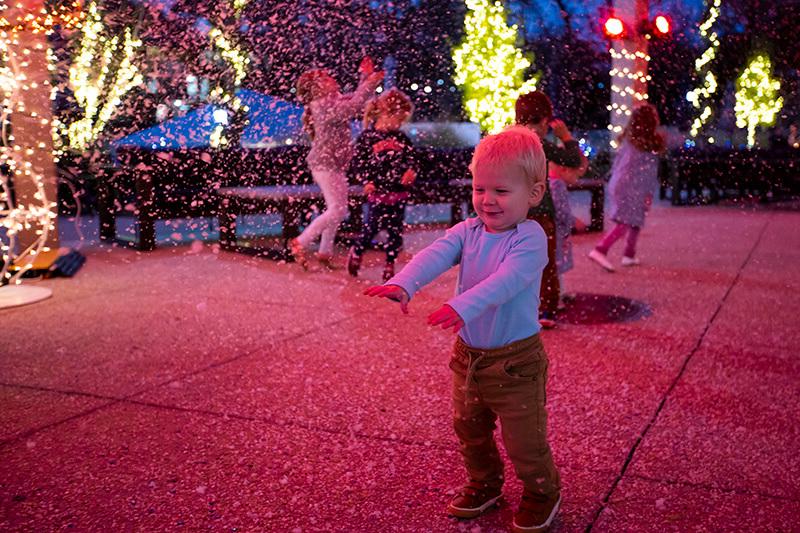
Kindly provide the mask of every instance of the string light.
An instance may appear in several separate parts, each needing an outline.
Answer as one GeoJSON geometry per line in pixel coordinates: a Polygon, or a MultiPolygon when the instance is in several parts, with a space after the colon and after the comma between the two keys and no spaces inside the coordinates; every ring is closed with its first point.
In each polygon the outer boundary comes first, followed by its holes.
{"type": "MultiPolygon", "coordinates": [[[[26,113],[22,91],[41,89],[37,83],[29,81],[23,69],[29,66],[28,59],[32,53],[30,48],[25,47],[20,50],[22,56],[16,51],[20,49],[18,33],[25,32],[39,33],[37,18],[25,16],[21,24],[10,24],[4,17],[0,22],[0,92],[2,96],[2,107],[0,113],[0,164],[7,173],[0,174],[0,225],[7,240],[0,243],[0,255],[2,262],[0,277],[4,282],[19,284],[23,275],[33,267],[33,262],[40,253],[51,251],[46,245],[50,234],[55,230],[56,204],[48,200],[45,187],[45,176],[35,170],[30,159],[44,144],[39,142],[35,147],[21,147],[9,130],[12,112],[18,114],[14,122],[39,120],[44,126],[49,122],[34,112],[26,113]],[[31,184],[34,191],[31,197],[18,198],[16,203],[12,203],[11,187],[7,176],[17,177],[31,184]],[[18,250],[18,237],[21,232],[32,233],[36,236],[30,243],[21,243],[25,248],[18,250]],[[12,265],[17,269],[15,274],[10,271],[12,265]]],[[[0,1],[0,13],[7,13],[7,6],[0,1]]],[[[33,50],[41,50],[41,46],[36,45],[33,50]]]]}
{"type": "Polygon", "coordinates": [[[462,89],[464,97],[464,106],[471,120],[480,124],[482,129],[491,133],[497,132],[514,121],[514,104],[519,95],[536,90],[537,76],[523,81],[523,75],[532,64],[515,45],[517,38],[517,25],[507,26],[505,10],[501,2],[485,0],[467,0],[466,5],[469,10],[465,18],[465,38],[453,52],[456,73],[454,83],[462,89]]]}
{"type": "Polygon", "coordinates": [[[81,28],[82,35],[78,53],[69,70],[69,80],[76,100],[82,111],[82,117],[67,125],[58,119],[54,119],[56,133],[54,137],[57,156],[63,154],[67,148],[76,151],[85,151],[91,143],[98,138],[126,93],[144,81],[138,67],[132,62],[137,48],[142,45],[142,41],[134,38],[129,27],[125,29],[122,46],[118,35],[108,38],[104,33],[105,27],[101,20],[96,3],[92,2],[88,7],[88,13],[81,28]],[[111,69],[115,57],[121,49],[121,58],[112,74],[111,69]]]}
{"type": "MultiPolygon", "coordinates": [[[[249,55],[235,45],[218,28],[214,28],[208,33],[212,48],[218,52],[221,58],[230,65],[234,73],[234,87],[239,87],[247,74],[247,67],[250,62],[249,55]]],[[[222,86],[218,84],[210,93],[211,100],[226,104],[235,112],[241,111],[246,112],[248,107],[243,106],[239,98],[225,90],[222,86]]],[[[224,124],[217,124],[211,134],[209,139],[210,147],[220,147],[229,143],[224,134],[224,124]]]]}
{"type": "MultiPolygon", "coordinates": [[[[84,14],[81,10],[79,1],[75,1],[71,3],[54,7],[52,11],[42,8],[38,14],[30,13],[26,14],[15,22],[10,22],[4,17],[0,16],[0,30],[9,33],[27,31],[34,33],[49,33],[55,26],[59,26],[64,29],[74,29],[80,26],[84,18],[84,14]]],[[[2,12],[6,12],[7,6],[2,6],[2,12]]]]}
{"type": "Polygon", "coordinates": [[[762,55],[758,55],[749,64],[737,80],[736,104],[734,109],[737,119],[736,125],[740,128],[747,128],[748,134],[747,141],[749,148],[755,144],[755,131],[757,126],[762,125],[768,126],[773,125],[783,105],[783,98],[777,95],[781,86],[780,81],[771,78],[772,66],[769,57],[762,55]]]}
{"type": "Polygon", "coordinates": [[[708,103],[717,90],[718,86],[717,80],[714,74],[710,69],[710,64],[716,57],[716,52],[720,44],[718,36],[716,32],[709,33],[720,14],[721,0],[714,0],[709,10],[708,18],[699,26],[701,36],[708,41],[709,45],[695,62],[695,70],[702,81],[702,86],[687,92],[686,98],[698,112],[692,122],[690,129],[690,135],[695,138],[713,114],[712,108],[708,103]]]}
{"type": "MultiPolygon", "coordinates": [[[[611,91],[619,96],[616,100],[640,102],[650,99],[648,93],[639,91],[638,87],[647,87],[647,83],[653,78],[647,74],[648,67],[651,57],[646,52],[638,50],[630,52],[625,48],[618,50],[612,46],[609,50],[613,62],[619,63],[623,61],[628,65],[621,68],[613,67],[609,72],[611,79],[611,91]]],[[[613,103],[607,106],[607,110],[615,115],[628,117],[632,114],[632,105],[613,103]]],[[[621,133],[624,127],[609,123],[607,127],[612,134],[610,144],[612,148],[616,148],[618,144],[613,135],[621,133]]]]}

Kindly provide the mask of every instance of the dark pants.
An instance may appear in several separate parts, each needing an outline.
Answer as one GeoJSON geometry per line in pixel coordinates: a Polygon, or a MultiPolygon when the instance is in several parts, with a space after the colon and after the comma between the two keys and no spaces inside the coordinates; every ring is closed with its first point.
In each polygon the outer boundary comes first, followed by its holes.
{"type": "Polygon", "coordinates": [[[355,256],[361,256],[366,248],[370,246],[372,240],[378,232],[385,230],[388,234],[388,239],[385,248],[388,263],[394,263],[402,248],[403,240],[402,235],[406,202],[402,202],[394,204],[369,203],[368,217],[361,238],[355,241],[354,252],[355,256]]]}
{"type": "Polygon", "coordinates": [[[560,285],[558,275],[556,259],[556,228],[555,223],[551,216],[542,214],[529,216],[529,218],[538,222],[543,229],[547,237],[547,248],[548,262],[543,272],[540,293],[540,312],[547,312],[554,315],[557,311],[560,293],[560,285]]]}

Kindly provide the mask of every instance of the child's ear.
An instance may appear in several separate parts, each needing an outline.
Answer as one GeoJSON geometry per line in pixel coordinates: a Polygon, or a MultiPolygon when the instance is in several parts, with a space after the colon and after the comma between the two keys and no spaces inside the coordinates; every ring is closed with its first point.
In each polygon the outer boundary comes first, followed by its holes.
{"type": "Polygon", "coordinates": [[[544,181],[538,181],[534,183],[531,189],[529,199],[529,204],[532,208],[538,206],[542,199],[544,195],[546,188],[544,181]]]}

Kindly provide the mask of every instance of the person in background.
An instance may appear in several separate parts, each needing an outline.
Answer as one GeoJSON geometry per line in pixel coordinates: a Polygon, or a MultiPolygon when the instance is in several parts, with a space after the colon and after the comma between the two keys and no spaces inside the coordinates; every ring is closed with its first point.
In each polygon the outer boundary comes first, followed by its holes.
{"type": "MultiPolygon", "coordinates": [[[[520,95],[515,104],[516,123],[532,129],[540,138],[548,163],[552,162],[570,168],[579,168],[582,162],[582,155],[578,141],[574,140],[566,124],[561,120],[553,118],[553,106],[548,96],[539,90],[520,95]],[[561,142],[561,147],[545,138],[551,129],[555,137],[561,142]]],[[[555,210],[548,183],[543,200],[536,208],[531,209],[529,217],[540,224],[548,237],[548,263],[542,278],[540,316],[540,322],[543,328],[553,328],[556,324],[555,319],[558,307],[560,292],[556,256],[555,210]]]]}
{"type": "Polygon", "coordinates": [[[356,141],[355,154],[350,166],[350,173],[356,181],[364,184],[364,191],[367,196],[368,216],[362,235],[351,248],[348,257],[347,266],[350,276],[357,277],[361,266],[363,253],[378,232],[387,231],[386,260],[383,276],[384,282],[395,275],[395,262],[403,244],[403,228],[406,203],[410,195],[409,191],[417,176],[417,166],[413,146],[410,140],[400,129],[410,118],[413,112],[413,106],[408,96],[396,88],[392,88],[370,102],[367,106],[364,119],[365,129],[356,141]]]}
{"type": "Polygon", "coordinates": [[[554,204],[555,212],[556,242],[556,261],[559,280],[560,300],[563,304],[565,290],[563,275],[573,268],[573,259],[571,237],[573,230],[580,231],[585,231],[587,224],[573,215],[569,199],[568,186],[575,184],[588,168],[588,159],[582,155],[582,165],[577,168],[565,167],[551,162],[548,167],[549,175],[549,183],[554,204]]]}
{"type": "Polygon", "coordinates": [[[610,273],[616,270],[607,256],[612,245],[621,238],[627,235],[626,244],[621,262],[622,266],[629,267],[639,265],[640,261],[636,256],[636,247],[640,231],[644,225],[646,214],[652,203],[653,196],[659,185],[658,178],[659,156],[665,151],[666,143],[664,135],[658,130],[660,123],[657,110],[653,105],[644,103],[635,108],[627,125],[620,136],[620,146],[613,161],[611,176],[608,186],[611,202],[610,217],[616,224],[601,240],[589,254],[589,258],[610,273]]]}
{"type": "Polygon", "coordinates": [[[304,72],[297,80],[297,97],[306,107],[302,118],[305,129],[312,141],[307,160],[315,183],[320,187],[326,203],[325,211],[314,219],[297,238],[291,240],[289,246],[292,256],[304,269],[308,268],[307,249],[316,238],[321,237],[317,258],[323,265],[330,266],[333,256],[335,236],[339,226],[348,214],[348,186],[346,174],[353,152],[350,124],[351,120],[362,115],[364,106],[373,94],[383,78],[383,72],[374,70],[373,62],[366,57],[359,66],[360,82],[354,93],[342,94],[336,80],[324,70],[314,69],[304,72]]]}

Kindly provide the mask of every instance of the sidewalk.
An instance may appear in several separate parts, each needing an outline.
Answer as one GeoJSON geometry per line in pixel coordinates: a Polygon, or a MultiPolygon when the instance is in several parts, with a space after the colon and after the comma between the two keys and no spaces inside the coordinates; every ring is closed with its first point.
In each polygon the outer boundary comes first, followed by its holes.
{"type": "MultiPolygon", "coordinates": [[[[506,532],[522,489],[509,468],[505,503],[475,521],[455,521],[444,513],[449,497],[464,478],[450,423],[448,353],[453,335],[428,328],[424,318],[452,293],[454,270],[414,298],[410,317],[403,317],[394,304],[361,297],[365,283],[349,279],[344,271],[305,273],[297,267],[218,251],[210,245],[159,249],[149,254],[114,248],[88,248],[86,264],[75,278],[38,282],[54,289],[54,298],[28,307],[0,311],[0,531],[307,531],[506,532]]],[[[800,267],[800,211],[656,207],[640,239],[643,266],[607,275],[585,259],[597,235],[576,237],[576,270],[567,275],[567,291],[623,296],[648,304],[651,315],[636,321],[588,326],[566,324],[543,335],[552,362],[548,393],[550,440],[563,478],[563,507],[553,531],[800,531],[800,267]]],[[[414,232],[407,237],[411,252],[430,241],[436,232],[414,232]]],[[[377,263],[362,274],[376,282],[382,270],[377,263]]]]}

